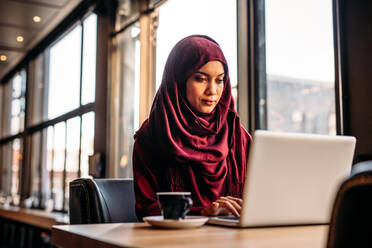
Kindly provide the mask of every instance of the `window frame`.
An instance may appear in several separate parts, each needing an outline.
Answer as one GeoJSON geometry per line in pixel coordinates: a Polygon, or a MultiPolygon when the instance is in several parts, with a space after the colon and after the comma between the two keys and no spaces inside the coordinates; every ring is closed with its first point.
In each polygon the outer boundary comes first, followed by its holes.
{"type": "MultiPolygon", "coordinates": [[[[47,149],[45,146],[45,134],[49,127],[53,127],[53,133],[57,124],[64,123],[65,127],[65,143],[64,156],[63,181],[62,185],[63,193],[62,209],[55,209],[55,204],[53,206],[53,212],[67,212],[66,203],[66,176],[67,150],[66,146],[67,138],[67,126],[68,121],[79,116],[80,127],[78,169],[78,177],[81,177],[81,161],[80,157],[81,153],[82,137],[82,120],[85,113],[95,112],[95,102],[93,102],[82,105],[82,98],[83,70],[84,34],[84,21],[89,15],[84,15],[81,19],[74,24],[48,47],[41,56],[44,54],[44,69],[48,70],[44,72],[44,85],[48,85],[44,89],[43,95],[45,96],[44,100],[48,100],[48,90],[49,86],[48,77],[45,73],[49,74],[50,57],[49,54],[50,48],[60,41],[76,27],[80,25],[81,29],[80,69],[79,84],[80,93],[79,94],[79,107],[76,108],[66,113],[60,115],[52,119],[48,119],[35,125],[27,126],[27,139],[29,143],[32,144],[32,135],[40,132],[39,150],[41,155],[43,150],[47,149]]],[[[44,185],[46,184],[43,171],[46,170],[46,161],[43,161],[41,157],[36,169],[39,171],[40,181],[38,191],[39,192],[38,196],[37,205],[33,208],[46,209],[46,204],[42,193],[45,189],[44,185]]],[[[54,171],[53,167],[54,161],[54,157],[52,154],[52,162],[50,174],[49,191],[51,195],[47,198],[52,199],[54,203],[55,203],[53,192],[53,187],[55,183],[54,171]]],[[[28,185],[25,190],[27,190],[28,196],[30,196],[32,187],[31,184],[31,180],[29,180],[28,185]]],[[[32,150],[37,149],[30,144],[29,151],[32,155],[32,150]]],[[[32,176],[32,171],[30,167],[28,175],[32,176]]],[[[26,163],[31,167],[31,162],[30,160],[26,163]]],[[[41,106],[46,106],[44,102],[41,106]]]]}
{"type": "MultiPolygon", "coordinates": [[[[101,123],[106,121],[106,107],[98,106],[97,102],[105,102],[106,98],[102,101],[97,101],[101,93],[97,93],[98,89],[105,85],[105,81],[99,81],[97,68],[102,67],[97,61],[104,61],[105,57],[98,59],[99,47],[98,42],[107,38],[97,32],[96,60],[95,66],[96,76],[96,100],[81,106],[82,96],[82,77],[83,69],[80,70],[80,88],[79,107],[73,110],[51,119],[44,120],[34,125],[30,125],[32,112],[30,101],[32,97],[30,89],[30,62],[38,56],[45,56],[46,60],[42,62],[46,65],[43,70],[44,83],[48,84],[47,80],[49,71],[49,48],[55,44],[77,25],[83,25],[84,20],[93,12],[97,12],[97,28],[99,19],[110,19],[110,16],[102,14],[102,7],[93,2],[88,3],[84,1],[73,11],[69,14],[67,18],[52,31],[41,43],[28,53],[26,57],[9,73],[2,79],[2,97],[4,94],[4,85],[8,84],[13,77],[21,70],[26,70],[26,83],[25,118],[23,131],[13,135],[0,136],[0,147],[2,152],[5,145],[10,144],[16,139],[21,139],[23,146],[23,156],[21,168],[19,172],[20,178],[19,192],[21,197],[20,202],[21,207],[28,207],[25,201],[31,194],[31,163],[32,149],[39,149],[42,154],[45,147],[45,142],[39,142],[39,147],[32,147],[32,138],[35,133],[40,132],[40,140],[45,139],[44,134],[48,127],[54,127],[57,123],[66,122],[73,117],[80,117],[80,134],[79,157],[78,159],[79,167],[78,175],[80,176],[81,161],[80,157],[81,151],[81,147],[82,123],[84,114],[92,112],[95,114],[95,122],[101,123]],[[102,108],[101,115],[96,114],[98,108],[102,108]]],[[[45,208],[42,197],[42,190],[45,190],[40,179],[39,189],[38,204],[31,207],[43,209],[45,208]]],[[[67,213],[67,208],[65,208],[65,197],[63,197],[63,207],[61,212],[67,213]]],[[[42,172],[43,167],[43,163],[39,163],[36,169],[42,172]]],[[[81,61],[80,65],[82,68],[83,58],[83,48],[80,50],[81,61]]],[[[82,48],[83,46],[84,31],[82,27],[81,39],[82,48]]],[[[3,110],[6,99],[1,97],[2,102],[1,106],[3,110]]],[[[101,140],[106,140],[106,133],[100,136],[101,140]]],[[[63,188],[63,195],[65,195],[66,184],[63,188]]],[[[65,184],[66,175],[64,175],[63,182],[65,184]]],[[[103,78],[105,72],[100,74],[103,78]]],[[[51,178],[53,181],[53,173],[51,173],[51,178]]],[[[45,103],[41,107],[46,108],[45,103]]],[[[4,127],[1,124],[2,132],[4,127]]],[[[66,171],[66,164],[63,169],[66,171]]],[[[107,53],[102,54],[107,57],[107,53]]],[[[1,111],[3,116],[4,111],[1,111]]],[[[52,189],[52,182],[50,186],[52,189]]]]}
{"type": "MultiPolygon", "coordinates": [[[[248,115],[249,126],[248,130],[252,135],[256,129],[262,129],[267,130],[268,126],[267,93],[266,58],[266,46],[265,23],[266,16],[265,9],[265,4],[266,0],[248,0],[248,13],[247,15],[249,20],[248,31],[248,46],[249,52],[243,54],[248,54],[249,60],[248,64],[249,78],[248,83],[249,87],[249,91],[248,95],[250,99],[248,104],[249,108],[248,115]]],[[[343,90],[342,86],[340,83],[340,74],[341,68],[340,64],[339,37],[339,28],[340,22],[337,11],[338,0],[333,0],[333,14],[334,46],[335,75],[334,84],[335,97],[336,133],[337,135],[345,133],[343,130],[345,125],[342,119],[343,112],[347,112],[346,103],[343,107],[341,101],[343,90]]]]}

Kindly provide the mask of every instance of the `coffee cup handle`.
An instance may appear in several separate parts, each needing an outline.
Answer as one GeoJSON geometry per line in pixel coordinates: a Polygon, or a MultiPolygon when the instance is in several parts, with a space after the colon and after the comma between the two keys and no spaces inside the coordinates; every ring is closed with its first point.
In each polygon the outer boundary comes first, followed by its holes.
{"type": "Polygon", "coordinates": [[[193,202],[191,198],[192,197],[188,197],[186,198],[187,200],[186,205],[186,209],[192,208],[191,207],[193,204],[193,202]]]}
{"type": "Polygon", "coordinates": [[[184,212],[182,218],[185,218],[186,214],[190,211],[191,206],[193,205],[193,201],[192,201],[191,197],[187,197],[185,198],[186,202],[185,200],[185,205],[184,212]]]}

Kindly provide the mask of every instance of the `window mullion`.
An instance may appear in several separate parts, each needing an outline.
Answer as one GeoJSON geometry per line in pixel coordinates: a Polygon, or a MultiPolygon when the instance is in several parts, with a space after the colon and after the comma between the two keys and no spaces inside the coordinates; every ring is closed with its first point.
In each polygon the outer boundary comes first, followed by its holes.
{"type": "Polygon", "coordinates": [[[52,129],[53,130],[52,135],[53,137],[51,138],[52,142],[51,147],[52,148],[51,151],[52,152],[51,157],[51,165],[50,184],[51,189],[50,193],[51,193],[50,197],[53,201],[53,209],[55,209],[55,203],[56,201],[53,192],[54,184],[54,161],[55,163],[54,157],[55,137],[55,126],[53,126],[52,129]]]}
{"type": "MultiPolygon", "coordinates": [[[[20,99],[24,97],[25,101],[24,116],[22,132],[23,132],[21,139],[20,137],[20,142],[22,145],[22,159],[18,166],[19,166],[18,170],[19,176],[18,174],[19,182],[18,187],[19,187],[18,191],[20,196],[20,205],[23,206],[24,204],[24,200],[28,198],[31,194],[30,190],[31,186],[31,179],[29,175],[31,174],[31,156],[32,143],[31,145],[32,139],[28,135],[26,131],[29,124],[29,116],[31,104],[27,103],[30,98],[29,95],[31,91],[30,82],[30,66],[28,66],[26,72],[26,78],[22,78],[22,82],[26,79],[25,85],[25,89],[24,96],[22,91],[23,86],[21,82],[21,92],[20,99]]],[[[19,74],[22,75],[22,73],[19,74]]]]}
{"type": "MultiPolygon", "coordinates": [[[[83,86],[82,88],[83,82],[83,73],[84,55],[84,22],[81,22],[81,28],[82,26],[81,35],[81,52],[80,71],[80,93],[79,100],[80,108],[82,105],[82,94],[83,86]]],[[[78,176],[80,179],[81,175],[81,158],[80,160],[81,155],[81,151],[82,133],[82,115],[80,115],[80,135],[79,140],[78,165],[78,176]]]]}
{"type": "Polygon", "coordinates": [[[79,101],[79,105],[81,108],[82,102],[82,86],[83,74],[84,52],[84,25],[82,21],[81,24],[81,41],[80,48],[81,46],[80,52],[81,56],[80,63],[80,86],[79,101]]]}
{"type": "Polygon", "coordinates": [[[67,174],[66,170],[67,160],[67,119],[65,122],[65,138],[64,155],[64,160],[63,175],[62,192],[63,196],[62,207],[62,211],[65,211],[65,197],[66,191],[65,193],[66,184],[66,180],[67,174]]]}
{"type": "Polygon", "coordinates": [[[84,116],[80,116],[80,130],[79,134],[80,134],[79,140],[79,144],[78,161],[78,176],[80,179],[81,175],[81,161],[82,145],[82,122],[83,118],[82,117],[84,116]]]}
{"type": "MultiPolygon", "coordinates": [[[[44,179],[43,174],[43,149],[44,143],[43,145],[44,135],[44,130],[42,130],[38,133],[40,133],[39,138],[39,152],[38,156],[39,156],[38,163],[39,177],[38,194],[39,206],[37,207],[42,208],[43,206],[43,183],[44,179]]],[[[32,152],[31,154],[33,154],[32,152]]]]}
{"type": "Polygon", "coordinates": [[[237,0],[237,25],[238,33],[237,31],[238,49],[237,55],[238,61],[238,100],[238,112],[243,126],[248,130],[250,130],[249,121],[249,98],[250,100],[249,92],[249,88],[248,81],[249,73],[248,50],[249,50],[248,43],[248,23],[249,19],[248,12],[248,1],[243,1],[237,0]]]}
{"type": "Polygon", "coordinates": [[[148,13],[143,9],[139,19],[140,29],[140,102],[140,107],[139,126],[146,119],[149,114],[151,107],[152,101],[154,97],[156,89],[155,78],[155,41],[158,15],[158,11],[148,13]]]}

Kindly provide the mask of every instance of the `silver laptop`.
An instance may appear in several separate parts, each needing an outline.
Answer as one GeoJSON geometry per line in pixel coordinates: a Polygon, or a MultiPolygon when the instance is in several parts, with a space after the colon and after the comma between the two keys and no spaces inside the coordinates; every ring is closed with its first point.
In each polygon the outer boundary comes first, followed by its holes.
{"type": "Polygon", "coordinates": [[[211,217],[207,223],[240,227],[271,226],[311,224],[322,224],[329,223],[333,204],[338,188],[344,179],[350,174],[356,141],[355,137],[317,135],[313,134],[283,133],[259,130],[254,133],[253,142],[250,149],[247,173],[243,195],[243,205],[241,211],[240,218],[235,218],[231,216],[223,217],[211,217]]]}

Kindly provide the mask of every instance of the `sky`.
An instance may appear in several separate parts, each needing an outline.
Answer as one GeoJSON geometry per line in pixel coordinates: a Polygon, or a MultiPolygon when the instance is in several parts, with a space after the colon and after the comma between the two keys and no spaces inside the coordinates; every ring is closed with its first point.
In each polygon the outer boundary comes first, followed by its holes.
{"type": "Polygon", "coordinates": [[[267,70],[268,74],[280,75],[321,81],[334,82],[334,59],[332,5],[332,0],[266,0],[266,54],[267,70]]]}

